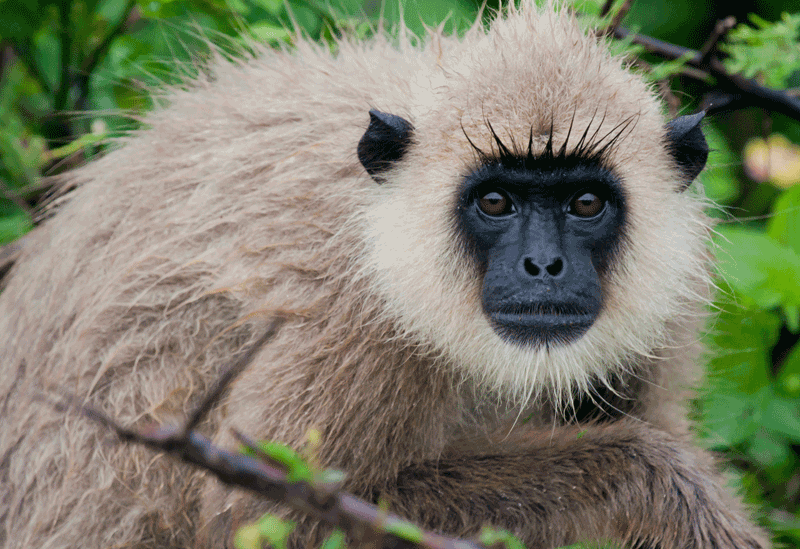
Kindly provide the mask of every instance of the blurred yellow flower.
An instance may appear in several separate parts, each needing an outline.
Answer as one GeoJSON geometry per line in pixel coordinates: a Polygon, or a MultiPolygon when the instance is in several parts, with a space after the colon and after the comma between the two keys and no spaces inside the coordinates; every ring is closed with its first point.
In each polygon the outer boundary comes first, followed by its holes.
{"type": "Polygon", "coordinates": [[[789,141],[785,136],[778,134],[772,134],[765,140],[761,138],[751,139],[744,148],[744,165],[748,176],[759,182],[764,182],[768,181],[777,187],[784,189],[788,188],[800,182],[800,146],[789,141]]]}

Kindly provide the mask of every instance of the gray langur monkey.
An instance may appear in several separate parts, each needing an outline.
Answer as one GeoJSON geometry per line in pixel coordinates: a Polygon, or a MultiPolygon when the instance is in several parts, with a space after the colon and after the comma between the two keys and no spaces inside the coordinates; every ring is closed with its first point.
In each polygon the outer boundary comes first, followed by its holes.
{"type": "Polygon", "coordinates": [[[276,338],[266,345],[201,429],[228,445],[230,425],[256,438],[302,446],[310,428],[320,431],[319,464],[346,471],[345,491],[376,501],[425,527],[458,536],[472,536],[485,524],[508,529],[532,548],[551,548],[587,539],[657,549],[762,549],[768,541],[714,471],[711,455],[692,444],[683,405],[698,369],[698,334],[709,293],[708,222],[701,193],[687,187],[704,166],[708,151],[697,114],[666,121],[656,93],[565,11],[527,1],[496,17],[488,30],[478,23],[461,38],[433,31],[421,45],[404,36],[338,43],[337,53],[300,39],[294,52],[263,51],[255,60],[213,62],[209,74],[178,90],[114,151],[64,177],[75,189],[56,214],[30,235],[0,294],[0,544],[7,549],[229,548],[235,529],[268,510],[298,520],[293,546],[315,548],[327,527],[224,486],[167,456],[116,443],[94,423],[53,409],[36,396],[56,386],[130,425],[179,420],[237,353],[248,346],[276,314],[287,319],[276,338]]]}

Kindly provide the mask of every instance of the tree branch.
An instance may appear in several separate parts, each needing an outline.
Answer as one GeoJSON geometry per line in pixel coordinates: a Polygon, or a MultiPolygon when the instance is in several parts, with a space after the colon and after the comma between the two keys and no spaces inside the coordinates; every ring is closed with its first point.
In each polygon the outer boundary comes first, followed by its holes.
{"type": "Polygon", "coordinates": [[[736,19],[732,15],[726,18],[718,21],[712,34],[710,37],[701,49],[701,64],[705,65],[710,61],[711,57],[716,53],[718,44],[736,24],[736,19]]]}
{"type": "MultiPolygon", "coordinates": [[[[279,318],[272,321],[263,335],[236,360],[223,374],[213,388],[189,416],[183,426],[167,426],[156,424],[138,431],[125,427],[99,409],[81,404],[75,396],[64,395],[56,405],[59,410],[77,408],[85,416],[115,432],[123,442],[139,444],[169,454],[212,473],[224,483],[248,490],[273,501],[281,503],[340,529],[352,539],[362,539],[365,534],[381,541],[380,547],[395,549],[488,549],[485,544],[448,537],[422,530],[412,523],[377,506],[338,489],[329,483],[302,480],[288,481],[286,470],[273,460],[263,460],[215,446],[209,439],[194,430],[225,392],[235,377],[245,369],[263,345],[275,336],[284,320],[279,318]]],[[[239,434],[246,446],[257,447],[255,442],[239,434]]]]}
{"type": "Polygon", "coordinates": [[[120,18],[115,25],[112,26],[100,44],[92,50],[92,52],[82,61],[81,72],[88,75],[92,73],[99,63],[106,55],[114,38],[116,38],[128,20],[136,4],[135,0],[128,0],[126,5],[120,18]]]}
{"type": "MultiPolygon", "coordinates": [[[[704,53],[676,45],[645,35],[632,33],[629,29],[621,26],[614,29],[614,36],[618,39],[631,38],[632,42],[642,46],[649,52],[666,59],[673,60],[686,56],[688,59],[687,63],[694,71],[699,71],[716,79],[717,94],[713,96],[717,103],[708,102],[705,109],[711,114],[753,106],[762,108],[768,111],[780,113],[800,121],[800,98],[794,97],[785,90],[777,90],[763,86],[754,80],[746,78],[738,74],[732,74],[727,71],[720,60],[712,53],[704,58],[704,53]]],[[[688,72],[684,76],[698,78],[699,74],[688,72]]],[[[717,41],[710,40],[707,44],[714,48],[717,41]]]]}

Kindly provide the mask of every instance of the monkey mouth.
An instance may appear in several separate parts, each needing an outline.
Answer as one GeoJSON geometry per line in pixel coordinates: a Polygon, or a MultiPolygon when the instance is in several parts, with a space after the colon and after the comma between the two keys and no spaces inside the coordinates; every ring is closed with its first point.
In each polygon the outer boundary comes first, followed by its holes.
{"type": "Polygon", "coordinates": [[[521,306],[517,305],[506,306],[494,311],[487,312],[492,327],[501,338],[517,345],[534,346],[547,346],[567,344],[581,337],[592,325],[597,317],[597,313],[572,304],[537,304],[521,306]]]}

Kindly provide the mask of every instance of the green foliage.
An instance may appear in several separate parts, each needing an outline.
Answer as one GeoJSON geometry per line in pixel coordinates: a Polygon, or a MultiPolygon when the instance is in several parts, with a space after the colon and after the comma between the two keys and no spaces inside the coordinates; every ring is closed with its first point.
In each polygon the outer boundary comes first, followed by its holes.
{"type": "MultiPolygon", "coordinates": [[[[271,514],[264,514],[256,523],[242,527],[235,533],[234,542],[236,549],[286,549],[289,536],[296,526],[295,522],[282,520],[271,514]]],[[[344,532],[337,529],[323,542],[319,549],[346,549],[344,532]]]]}
{"type": "Polygon", "coordinates": [[[509,532],[505,530],[500,530],[488,527],[484,527],[479,536],[479,541],[489,547],[500,549],[525,549],[525,546],[514,536],[509,532]]]}
{"type": "Polygon", "coordinates": [[[383,525],[384,532],[392,534],[404,540],[414,543],[419,543],[423,541],[424,533],[422,529],[413,523],[405,521],[390,521],[383,525]]]}
{"type": "MultiPolygon", "coordinates": [[[[703,129],[710,151],[706,169],[699,177],[706,196],[717,204],[731,204],[742,192],[742,185],[737,165],[741,162],[717,127],[712,124],[707,124],[703,129]]],[[[711,214],[719,214],[712,211],[711,214]]]]}
{"type": "MultiPolygon", "coordinates": [[[[268,461],[286,472],[286,481],[294,483],[307,483],[319,488],[329,488],[344,480],[344,473],[332,469],[321,470],[313,466],[313,456],[302,454],[283,444],[267,441],[258,441],[253,448],[242,446],[239,451],[247,456],[268,461]]],[[[296,523],[282,519],[268,512],[255,523],[241,527],[235,534],[234,542],[237,549],[286,549],[289,536],[295,528],[296,523]]],[[[345,545],[344,533],[337,529],[325,541],[319,549],[344,549],[345,545]]],[[[313,430],[309,433],[309,442],[306,454],[312,454],[319,442],[319,433],[313,430]]]]}
{"type": "Polygon", "coordinates": [[[687,53],[677,59],[654,64],[650,68],[647,74],[649,80],[654,81],[663,80],[680,73],[686,66],[688,62],[693,57],[692,53],[687,53]]]}
{"type": "Polygon", "coordinates": [[[726,68],[733,73],[740,73],[749,78],[759,77],[765,85],[777,88],[783,88],[792,74],[800,69],[800,14],[783,13],[780,21],[772,23],[752,14],[748,17],[753,26],[741,24],[731,30],[721,49],[730,56],[725,62],[726,68]]]}
{"type": "Polygon", "coordinates": [[[762,508],[779,540],[791,546],[800,545],[800,490],[798,486],[800,466],[797,449],[800,442],[800,325],[800,186],[794,186],[779,195],[773,206],[773,214],[764,226],[721,226],[717,240],[724,299],[708,337],[713,353],[709,363],[706,388],[697,402],[704,435],[713,447],[732,456],[739,467],[735,474],[748,499],[762,508]]]}
{"type": "MultiPolygon", "coordinates": [[[[314,479],[314,473],[306,458],[286,445],[275,442],[267,441],[261,441],[257,443],[259,452],[278,465],[287,472],[287,480],[290,482],[312,482],[314,479]]],[[[243,447],[241,450],[242,453],[251,457],[260,458],[259,454],[251,448],[243,447]]]]}
{"type": "Polygon", "coordinates": [[[345,536],[343,532],[339,530],[337,530],[329,536],[322,545],[319,549],[345,549],[345,536]]]}
{"type": "MultiPolygon", "coordinates": [[[[344,32],[363,38],[372,33],[382,9],[380,3],[366,5],[360,0],[340,0],[330,3],[319,0],[116,0],[7,0],[0,2],[0,37],[5,51],[0,86],[0,245],[19,237],[32,227],[31,206],[48,190],[43,174],[54,174],[88,160],[102,149],[102,141],[137,127],[132,115],[151,107],[150,92],[166,85],[179,83],[194,76],[213,47],[235,55],[248,54],[251,42],[290,43],[295,29],[314,40],[328,40],[344,32]],[[90,128],[99,126],[103,130],[92,132],[90,128]]],[[[448,29],[462,29],[475,18],[477,0],[406,0],[387,3],[382,13],[388,29],[398,23],[401,5],[408,25],[413,31],[423,33],[425,25],[435,25],[449,17],[448,29]]]]}
{"type": "Polygon", "coordinates": [[[297,525],[293,522],[283,520],[271,514],[265,514],[254,524],[242,527],[237,532],[234,539],[234,543],[237,549],[262,549],[265,547],[269,547],[273,549],[286,549],[287,545],[288,537],[297,525]]]}

